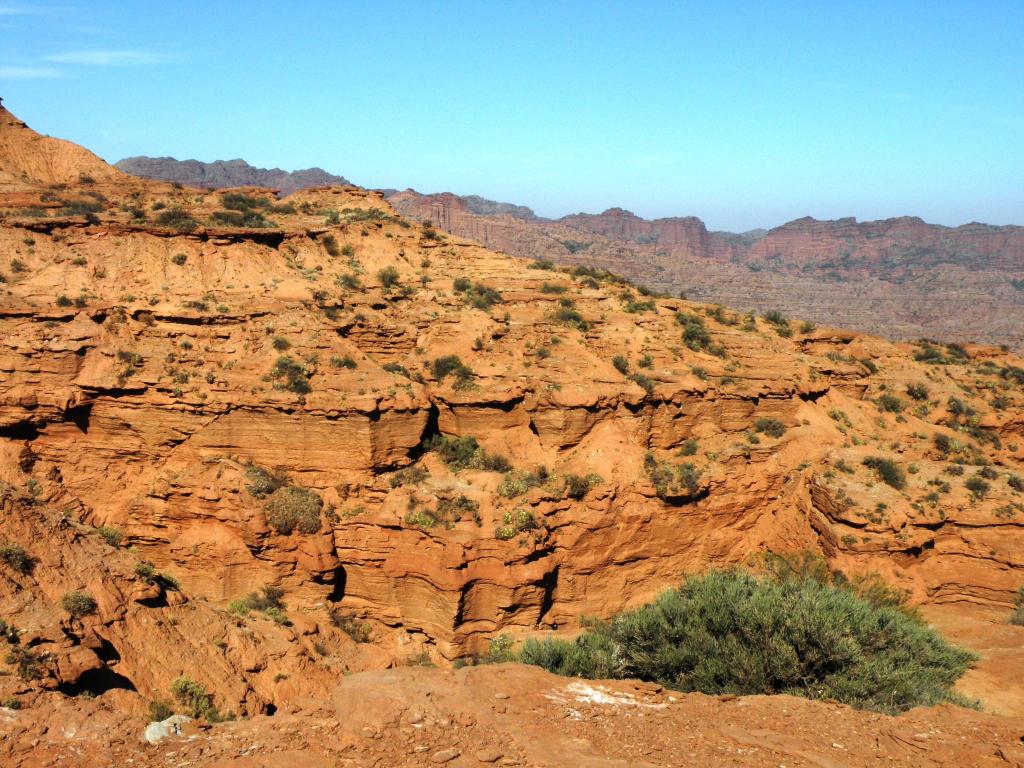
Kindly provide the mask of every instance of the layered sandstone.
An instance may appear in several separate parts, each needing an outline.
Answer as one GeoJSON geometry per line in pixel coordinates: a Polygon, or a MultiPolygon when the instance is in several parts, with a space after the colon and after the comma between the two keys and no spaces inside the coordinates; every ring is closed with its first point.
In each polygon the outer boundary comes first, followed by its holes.
{"type": "MultiPolygon", "coordinates": [[[[0,309],[0,533],[37,561],[30,575],[0,565],[0,606],[23,638],[37,638],[45,674],[34,682],[0,677],[0,694],[56,701],[54,692],[93,693],[124,711],[139,711],[184,671],[239,715],[273,711],[330,688],[343,671],[394,665],[423,656],[442,664],[480,654],[495,635],[575,628],[584,615],[605,615],[647,600],[689,571],[738,563],[761,551],[817,550],[845,572],[878,571],[922,604],[978,604],[1005,610],[1024,577],[1024,498],[1015,479],[1024,473],[1024,360],[993,347],[927,348],[793,322],[787,327],[690,301],[647,297],[624,281],[595,271],[547,269],[408,222],[377,193],[346,187],[300,191],[280,201],[269,190],[239,190],[261,214],[244,225],[226,226],[223,195],[113,174],[61,187],[33,181],[8,181],[0,231],[4,279],[0,309]],[[284,530],[275,521],[266,479],[322,501],[302,526],[284,530]],[[225,611],[231,602],[270,585],[283,590],[289,626],[225,611]],[[467,436],[512,465],[511,473],[492,460],[450,467],[432,445],[467,436]],[[73,620],[58,606],[63,594],[86,589],[98,602],[96,613],[73,620]],[[905,488],[887,486],[863,460],[889,458],[906,472],[905,488]],[[180,585],[157,588],[135,570],[141,559],[180,585]],[[336,626],[340,614],[366,629],[359,643],[336,626]],[[984,468],[987,486],[982,494],[964,484],[984,468]],[[659,482],[666,467],[689,481],[659,482]],[[86,216],[72,201],[96,201],[86,216]],[[462,368],[436,364],[455,354],[462,368]]],[[[12,117],[0,122],[0,171],[15,179],[34,139],[12,117]]],[[[693,222],[679,221],[679,241],[693,222]]]]}

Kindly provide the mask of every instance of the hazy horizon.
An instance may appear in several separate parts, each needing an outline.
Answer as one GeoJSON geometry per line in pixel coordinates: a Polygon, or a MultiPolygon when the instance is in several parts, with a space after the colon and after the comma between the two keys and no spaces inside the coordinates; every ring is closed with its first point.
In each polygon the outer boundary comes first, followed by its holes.
{"type": "Polygon", "coordinates": [[[546,218],[622,207],[646,218],[697,215],[710,229],[740,232],[801,218],[873,220],[913,215],[935,224],[1024,224],[1024,48],[1024,3],[982,2],[959,6],[922,3],[643,4],[632,7],[601,3],[487,5],[472,3],[249,4],[241,14],[233,4],[188,2],[165,8],[139,3],[0,3],[0,93],[10,109],[36,130],[84,145],[111,162],[135,155],[244,160],[258,167],[323,168],[366,187],[450,191],[528,206],[546,218]]]}

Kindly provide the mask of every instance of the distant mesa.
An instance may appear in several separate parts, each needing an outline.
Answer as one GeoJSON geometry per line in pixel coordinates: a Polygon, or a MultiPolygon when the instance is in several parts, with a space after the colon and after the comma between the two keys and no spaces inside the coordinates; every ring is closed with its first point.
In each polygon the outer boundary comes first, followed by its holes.
{"type": "Polygon", "coordinates": [[[317,167],[289,172],[278,168],[267,169],[255,167],[241,159],[212,161],[208,163],[192,159],[180,160],[170,157],[154,157],[138,156],[120,160],[115,166],[126,173],[143,178],[175,182],[183,185],[207,189],[213,189],[252,186],[278,189],[285,195],[301,189],[326,186],[351,186],[351,182],[342,176],[335,175],[317,167]]]}

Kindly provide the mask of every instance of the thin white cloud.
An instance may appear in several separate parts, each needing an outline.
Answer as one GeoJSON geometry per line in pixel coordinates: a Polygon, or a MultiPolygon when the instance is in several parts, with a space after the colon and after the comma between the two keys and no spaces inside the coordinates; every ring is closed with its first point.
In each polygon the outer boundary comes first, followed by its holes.
{"type": "Polygon", "coordinates": [[[12,66],[0,66],[0,80],[21,80],[50,79],[63,77],[64,75],[60,70],[50,67],[12,66]]]}
{"type": "Polygon", "coordinates": [[[33,15],[50,15],[58,12],[62,9],[56,7],[36,6],[17,4],[19,5],[3,4],[0,7],[0,16],[33,15]]]}
{"type": "Polygon", "coordinates": [[[107,67],[148,65],[164,63],[170,60],[170,57],[156,53],[134,50],[83,50],[56,54],[44,57],[45,61],[54,63],[63,64],[107,67]]]}

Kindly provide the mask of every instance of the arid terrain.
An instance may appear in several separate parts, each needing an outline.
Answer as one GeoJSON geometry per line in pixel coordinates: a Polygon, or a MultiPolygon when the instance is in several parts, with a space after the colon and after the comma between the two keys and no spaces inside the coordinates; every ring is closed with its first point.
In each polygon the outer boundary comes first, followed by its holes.
{"type": "MultiPolygon", "coordinates": [[[[203,190],[129,176],[72,143],[42,137],[0,109],[0,609],[7,654],[0,686],[0,756],[4,765],[461,766],[736,766],[1024,765],[1024,628],[1005,623],[1024,574],[1024,358],[993,344],[900,343],[777,313],[762,316],[691,299],[656,297],[601,269],[579,268],[584,250],[562,256],[531,246],[528,260],[490,250],[522,251],[446,220],[425,227],[409,202],[351,186],[301,189],[281,199],[269,189],[203,190]],[[568,679],[520,664],[475,665],[494,638],[574,633],[585,616],[605,616],[644,603],[691,572],[746,563],[756,553],[812,550],[849,575],[873,572],[905,592],[933,626],[981,656],[958,689],[981,700],[979,711],[944,704],[889,717],[818,699],[684,695],[649,683],[568,679]],[[182,678],[229,722],[166,721],[182,678]]],[[[933,273],[992,275],[1020,264],[1008,231],[988,274],[972,262],[933,273]]],[[[744,266],[769,232],[734,265],[737,280],[777,273],[744,266]]],[[[963,320],[984,315],[1012,324],[1012,312],[973,306],[963,320]]],[[[585,225],[609,248],[628,231],[585,225]]],[[[661,288],[623,263],[596,261],[661,288]]]]}
{"type": "MultiPolygon", "coordinates": [[[[475,195],[423,194],[409,190],[381,190],[398,213],[498,251],[522,257],[608,269],[650,289],[748,311],[776,310],[820,323],[854,329],[896,340],[935,338],[960,342],[978,341],[1024,349],[1024,227],[972,223],[953,228],[929,224],[913,216],[876,221],[798,219],[772,229],[738,233],[709,231],[701,220],[692,216],[646,220],[621,208],[551,219],[538,216],[527,206],[496,202],[475,195]]],[[[346,182],[304,171],[293,174],[245,167],[250,173],[222,174],[223,163],[180,162],[169,158],[131,158],[118,162],[119,168],[137,175],[209,188],[251,185],[275,187],[287,193],[301,187],[346,182]]]]}

